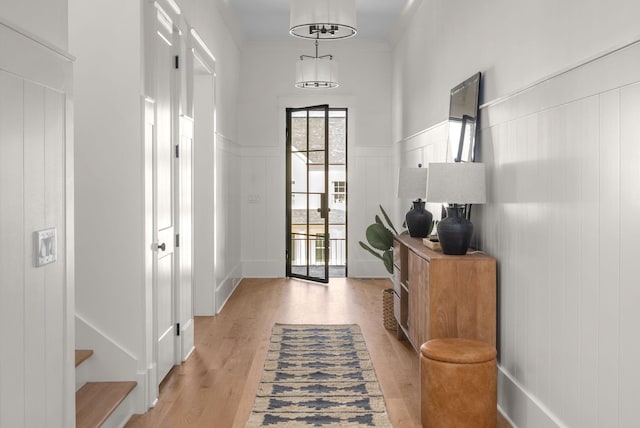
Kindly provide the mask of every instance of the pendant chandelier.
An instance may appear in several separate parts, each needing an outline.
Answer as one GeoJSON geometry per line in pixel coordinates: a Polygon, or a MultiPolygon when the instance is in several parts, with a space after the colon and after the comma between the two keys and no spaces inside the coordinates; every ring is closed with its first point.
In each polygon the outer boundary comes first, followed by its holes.
{"type": "Polygon", "coordinates": [[[356,15],[355,0],[291,0],[290,21],[290,34],[301,38],[318,39],[341,39],[350,37],[356,35],[356,15]]]}
{"type": "Polygon", "coordinates": [[[338,66],[337,62],[333,60],[333,55],[328,55],[318,56],[318,39],[315,42],[315,56],[301,55],[296,64],[296,81],[295,86],[299,88],[310,89],[317,89],[334,88],[340,86],[337,80],[338,66]]]}

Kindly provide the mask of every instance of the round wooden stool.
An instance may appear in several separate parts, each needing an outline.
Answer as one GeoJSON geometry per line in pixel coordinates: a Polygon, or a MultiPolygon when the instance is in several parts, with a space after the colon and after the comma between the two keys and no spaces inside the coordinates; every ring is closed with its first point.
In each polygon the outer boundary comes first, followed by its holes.
{"type": "Polygon", "coordinates": [[[495,427],[497,415],[497,381],[496,348],[486,343],[472,340],[453,338],[432,339],[422,345],[420,350],[421,394],[421,420],[423,428],[450,428],[455,427],[476,428],[495,427]]]}

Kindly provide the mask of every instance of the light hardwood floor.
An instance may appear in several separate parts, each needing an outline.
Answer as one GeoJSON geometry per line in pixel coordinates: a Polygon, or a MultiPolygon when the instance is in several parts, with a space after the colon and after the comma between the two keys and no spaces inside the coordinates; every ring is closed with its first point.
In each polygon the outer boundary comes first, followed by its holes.
{"type": "MultiPolygon", "coordinates": [[[[392,286],[389,280],[365,280],[340,278],[331,280],[329,285],[311,283],[293,279],[246,279],[242,281],[219,315],[212,317],[195,317],[195,350],[186,362],[174,368],[162,384],[157,406],[145,414],[134,416],[126,426],[131,428],[146,427],[189,427],[242,428],[248,419],[261,375],[272,326],[276,323],[319,324],[358,324],[361,328],[384,395],[391,422],[397,428],[420,428],[419,377],[419,357],[407,341],[398,341],[393,333],[384,328],[382,320],[382,290],[392,286]]],[[[510,426],[501,417],[497,424],[499,428],[510,426]]]]}

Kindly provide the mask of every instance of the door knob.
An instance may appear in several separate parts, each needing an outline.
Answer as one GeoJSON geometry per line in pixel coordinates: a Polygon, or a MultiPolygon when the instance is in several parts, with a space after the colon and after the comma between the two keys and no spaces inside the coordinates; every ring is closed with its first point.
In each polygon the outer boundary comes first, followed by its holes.
{"type": "Polygon", "coordinates": [[[160,251],[165,251],[166,249],[166,245],[167,244],[163,243],[159,245],[157,245],[157,249],[162,250],[160,251]]]}

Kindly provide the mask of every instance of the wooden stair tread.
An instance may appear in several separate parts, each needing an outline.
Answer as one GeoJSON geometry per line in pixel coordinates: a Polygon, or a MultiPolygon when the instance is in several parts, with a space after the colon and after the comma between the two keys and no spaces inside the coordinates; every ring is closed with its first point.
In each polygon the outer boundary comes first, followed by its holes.
{"type": "Polygon", "coordinates": [[[88,382],[76,392],[76,428],[93,428],[101,426],[117,407],[136,386],[137,382],[88,382]]]}
{"type": "Polygon", "coordinates": [[[87,359],[92,355],[93,355],[93,350],[82,349],[79,349],[75,350],[75,367],[78,367],[81,363],[87,359]]]}

